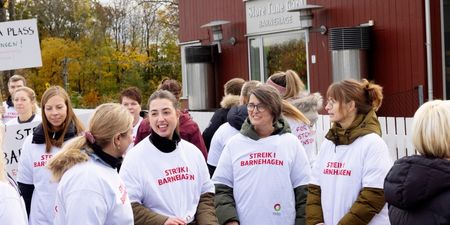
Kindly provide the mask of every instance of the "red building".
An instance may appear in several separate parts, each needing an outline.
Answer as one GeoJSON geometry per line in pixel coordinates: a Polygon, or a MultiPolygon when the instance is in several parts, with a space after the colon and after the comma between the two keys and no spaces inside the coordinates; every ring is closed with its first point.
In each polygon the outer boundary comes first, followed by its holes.
{"type": "MultiPolygon", "coordinates": [[[[231,22],[221,26],[223,31],[219,54],[215,63],[217,93],[223,93],[223,84],[228,80],[235,77],[265,81],[270,74],[278,70],[295,69],[311,91],[325,95],[327,88],[333,81],[333,56],[330,44],[330,31],[334,28],[370,26],[370,48],[364,52],[367,59],[362,61],[368,72],[361,75],[383,86],[385,99],[379,113],[383,116],[412,116],[419,105],[421,97],[425,102],[429,99],[446,99],[450,97],[450,0],[360,0],[356,1],[346,0],[273,0],[185,0],[179,2],[180,28],[179,38],[183,56],[185,47],[192,45],[209,45],[214,43],[212,29],[200,27],[212,21],[223,20],[231,22]],[[303,5],[317,5],[322,7],[312,10],[312,26],[304,24],[309,22],[300,16],[300,12],[289,12],[303,5]],[[324,34],[320,33],[320,27],[326,27],[328,32],[324,34]]],[[[188,77],[184,73],[183,83],[188,77]]],[[[216,102],[221,98],[217,95],[216,102]]],[[[184,69],[186,64],[183,59],[184,69]]]]}

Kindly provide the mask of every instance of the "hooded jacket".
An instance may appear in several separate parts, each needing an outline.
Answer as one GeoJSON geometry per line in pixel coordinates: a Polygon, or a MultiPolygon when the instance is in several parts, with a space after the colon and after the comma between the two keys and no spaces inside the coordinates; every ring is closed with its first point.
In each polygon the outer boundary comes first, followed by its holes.
{"type": "Polygon", "coordinates": [[[384,187],[386,200],[389,204],[389,217],[392,225],[420,225],[424,224],[431,225],[450,225],[450,160],[435,158],[429,158],[422,156],[416,155],[402,158],[397,160],[385,179],[384,187]]]}
{"type": "Polygon", "coordinates": [[[304,93],[299,97],[287,99],[289,102],[297,108],[307,117],[311,124],[311,126],[315,124],[318,118],[318,111],[320,111],[323,107],[323,97],[318,93],[308,94],[304,93]]]}
{"type": "Polygon", "coordinates": [[[227,122],[227,115],[231,107],[239,105],[239,96],[229,94],[224,96],[220,104],[221,106],[222,107],[215,111],[209,123],[208,127],[204,130],[202,134],[205,145],[208,150],[210,147],[211,140],[213,136],[216,131],[223,123],[227,122]]]}

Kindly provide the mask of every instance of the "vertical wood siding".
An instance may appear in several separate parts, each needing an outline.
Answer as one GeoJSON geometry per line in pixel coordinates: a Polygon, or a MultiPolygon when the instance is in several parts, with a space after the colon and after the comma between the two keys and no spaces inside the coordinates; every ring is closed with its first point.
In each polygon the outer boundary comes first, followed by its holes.
{"type": "MultiPolygon", "coordinates": [[[[384,87],[384,94],[385,98],[379,114],[383,116],[412,116],[418,107],[418,100],[417,85],[424,85],[425,100],[428,99],[427,92],[424,5],[423,0],[307,0],[308,4],[324,5],[324,9],[314,10],[314,29],[324,24],[327,28],[355,26],[372,20],[376,23],[372,30],[371,39],[371,47],[368,60],[369,78],[384,87]]],[[[220,93],[223,93],[222,85],[229,79],[233,77],[241,77],[248,80],[248,64],[247,41],[245,36],[245,3],[241,0],[182,0],[180,4],[180,42],[199,40],[204,44],[209,43],[211,39],[207,29],[201,29],[200,26],[212,20],[222,19],[231,21],[231,24],[223,26],[224,31],[223,52],[220,56],[219,75],[220,93]],[[239,42],[233,47],[225,42],[232,36],[236,37],[239,42]]],[[[328,87],[332,82],[332,68],[331,55],[328,44],[328,35],[322,35],[318,33],[310,33],[309,55],[315,55],[317,63],[310,65],[311,92],[319,91],[324,96],[328,87]]],[[[431,1],[431,14],[432,18],[434,98],[443,98],[442,81],[440,29],[440,16],[439,1],[431,1]]]]}

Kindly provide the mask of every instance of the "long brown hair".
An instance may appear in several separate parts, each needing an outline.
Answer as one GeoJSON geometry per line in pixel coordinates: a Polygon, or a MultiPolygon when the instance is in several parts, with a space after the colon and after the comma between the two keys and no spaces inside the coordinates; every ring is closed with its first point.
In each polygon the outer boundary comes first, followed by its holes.
{"type": "Polygon", "coordinates": [[[68,130],[70,124],[74,125],[77,133],[81,133],[84,129],[83,125],[77,117],[74,112],[71,103],[70,99],[67,93],[62,87],[58,86],[52,86],[46,90],[42,96],[41,101],[42,125],[45,137],[46,152],[49,153],[52,146],[61,147],[64,141],[64,137],[68,130]],[[63,122],[62,127],[60,131],[62,130],[62,135],[57,139],[55,140],[49,137],[49,132],[55,130],[51,130],[51,124],[48,120],[45,113],[45,106],[49,99],[55,96],[59,96],[63,98],[67,109],[65,121],[63,122]]]}

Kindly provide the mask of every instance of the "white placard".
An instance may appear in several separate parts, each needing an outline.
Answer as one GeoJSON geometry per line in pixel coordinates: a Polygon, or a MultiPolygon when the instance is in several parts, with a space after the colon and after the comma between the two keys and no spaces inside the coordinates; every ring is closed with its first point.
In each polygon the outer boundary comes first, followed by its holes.
{"type": "MultiPolygon", "coordinates": [[[[6,171],[14,178],[15,178],[17,174],[18,162],[20,155],[22,146],[24,141],[26,137],[33,133],[33,129],[38,126],[41,122],[37,120],[36,122],[7,126],[5,135],[4,139],[3,150],[6,167],[6,171]]],[[[94,110],[90,109],[75,109],[74,112],[84,125],[86,129],[87,127],[88,121],[94,110]]],[[[36,116],[42,116],[37,114],[36,116]]]]}
{"type": "Polygon", "coordinates": [[[41,53],[36,19],[30,19],[26,20],[22,20],[6,22],[0,22],[0,71],[10,70],[23,68],[42,67],[42,62],[41,53]]]}

